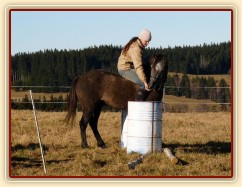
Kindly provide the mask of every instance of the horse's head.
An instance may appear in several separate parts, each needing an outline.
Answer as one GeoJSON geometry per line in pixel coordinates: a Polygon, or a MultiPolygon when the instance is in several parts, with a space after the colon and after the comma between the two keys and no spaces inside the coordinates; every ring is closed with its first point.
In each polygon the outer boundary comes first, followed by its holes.
{"type": "Polygon", "coordinates": [[[162,55],[155,55],[153,56],[152,56],[149,63],[150,63],[151,68],[151,72],[149,84],[149,88],[152,90],[158,90],[164,87],[165,83],[167,79],[168,69],[168,62],[166,56],[162,55]]]}

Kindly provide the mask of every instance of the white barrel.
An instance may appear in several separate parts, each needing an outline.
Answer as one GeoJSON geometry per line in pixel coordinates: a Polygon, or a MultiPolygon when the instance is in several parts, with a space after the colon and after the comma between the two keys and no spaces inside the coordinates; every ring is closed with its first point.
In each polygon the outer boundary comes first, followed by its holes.
{"type": "Polygon", "coordinates": [[[128,117],[128,111],[126,110],[122,110],[121,115],[121,146],[122,148],[126,148],[127,146],[127,133],[128,123],[127,125],[128,121],[127,119],[128,117]]]}
{"type": "Polygon", "coordinates": [[[135,152],[141,154],[146,154],[149,152],[157,152],[161,151],[162,147],[162,102],[146,102],[128,101],[128,122],[127,145],[127,153],[135,152]]]}

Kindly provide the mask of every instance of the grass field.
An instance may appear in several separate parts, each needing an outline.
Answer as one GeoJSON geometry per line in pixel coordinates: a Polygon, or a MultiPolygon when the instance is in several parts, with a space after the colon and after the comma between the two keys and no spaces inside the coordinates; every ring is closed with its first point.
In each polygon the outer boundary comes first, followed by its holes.
{"type": "MultiPolygon", "coordinates": [[[[67,177],[74,176],[78,177],[93,176],[99,177],[104,176],[131,176],[136,177],[140,176],[175,177],[181,176],[190,177],[231,177],[232,173],[231,156],[231,114],[227,112],[205,113],[163,113],[162,132],[162,146],[170,148],[180,160],[179,165],[173,165],[163,153],[153,153],[144,158],[144,161],[133,170],[129,170],[127,165],[129,161],[138,158],[139,155],[135,153],[130,154],[126,154],[126,150],[121,148],[120,143],[120,130],[121,116],[120,112],[102,112],[99,121],[99,127],[100,133],[107,146],[106,149],[97,148],[95,139],[89,127],[87,130],[87,137],[90,148],[84,150],[80,148],[80,137],[78,121],[73,125],[67,125],[63,122],[66,112],[37,112],[38,119],[40,127],[42,140],[44,146],[47,171],[47,175],[44,174],[33,114],[32,110],[11,110],[11,131],[10,135],[11,139],[10,170],[10,176],[14,177],[25,176],[62,176],[67,177]]],[[[79,120],[82,114],[79,112],[77,117],[79,120]]]]}
{"type": "MultiPolygon", "coordinates": [[[[34,93],[33,91],[33,99],[39,99],[39,98],[43,99],[44,95],[48,101],[52,95],[54,97],[57,98],[61,95],[64,97],[62,98],[65,98],[69,92],[65,92],[51,93],[34,93]]],[[[11,99],[16,100],[22,100],[25,96],[26,94],[29,99],[30,101],[30,96],[29,91],[17,91],[11,90],[11,99]]]]}

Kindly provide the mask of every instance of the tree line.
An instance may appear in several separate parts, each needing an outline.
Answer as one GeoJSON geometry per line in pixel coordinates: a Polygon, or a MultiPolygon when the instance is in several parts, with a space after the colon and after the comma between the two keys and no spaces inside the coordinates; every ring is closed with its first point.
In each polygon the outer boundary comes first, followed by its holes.
{"type": "Polygon", "coordinates": [[[231,103],[231,91],[230,86],[223,78],[217,83],[214,78],[209,76],[208,78],[200,77],[197,76],[189,79],[188,75],[187,74],[183,74],[181,78],[176,74],[172,76],[168,75],[167,81],[167,85],[165,89],[165,94],[168,95],[183,96],[187,98],[210,100],[221,104],[222,110],[227,110],[227,106],[225,104],[227,103],[231,103]]]}
{"type": "MultiPolygon", "coordinates": [[[[76,50],[65,50],[49,49],[32,53],[18,53],[12,56],[11,63],[11,80],[12,86],[44,86],[42,87],[32,88],[33,92],[67,92],[74,78],[87,72],[92,69],[103,69],[117,74],[117,63],[122,47],[120,46],[104,45],[102,46],[93,46],[88,48],[76,50]]],[[[231,66],[230,42],[225,42],[218,44],[214,44],[199,46],[188,46],[169,48],[147,48],[144,52],[144,62],[147,63],[151,55],[161,53],[167,56],[169,63],[169,72],[183,73],[181,78],[176,74],[172,76],[168,75],[168,77],[165,91],[167,95],[184,96],[188,98],[201,99],[208,99],[220,103],[229,103],[231,95],[229,86],[223,78],[217,84],[212,75],[214,74],[229,74],[231,66]],[[211,74],[208,79],[199,76],[189,79],[188,74],[211,74]]],[[[46,111],[63,111],[66,107],[65,102],[67,98],[53,98],[47,101],[44,97],[36,101],[39,109],[46,111]],[[46,104],[50,102],[53,104],[46,104]]],[[[25,103],[29,102],[25,96],[20,103],[12,102],[12,109],[31,109],[31,105],[25,103]]],[[[21,88],[19,87],[14,87],[15,91],[29,89],[28,87],[21,88]]]]}
{"type": "MultiPolygon", "coordinates": [[[[56,87],[53,91],[62,91],[58,86],[70,86],[72,81],[76,76],[81,75],[92,69],[103,69],[117,74],[117,62],[122,48],[121,46],[105,45],[93,46],[88,48],[76,50],[68,50],[47,49],[47,50],[30,53],[18,53],[12,56],[11,61],[11,81],[13,86],[24,86],[28,85],[37,86],[49,86],[56,87]]],[[[231,49],[231,42],[222,42],[224,43],[195,46],[188,46],[169,48],[147,48],[144,52],[144,62],[147,62],[152,54],[162,54],[166,55],[169,61],[169,71],[186,74],[226,74],[230,73],[231,61],[231,57],[230,53],[231,49]]],[[[46,92],[47,90],[42,88],[38,88],[38,91],[46,92]]]]}

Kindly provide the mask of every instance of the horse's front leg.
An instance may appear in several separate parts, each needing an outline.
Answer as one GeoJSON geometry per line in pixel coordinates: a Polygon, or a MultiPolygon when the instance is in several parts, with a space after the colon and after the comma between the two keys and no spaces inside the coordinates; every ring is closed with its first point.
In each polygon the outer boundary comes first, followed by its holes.
{"type": "Polygon", "coordinates": [[[79,123],[80,128],[81,140],[82,140],[81,147],[84,148],[89,148],[88,144],[87,143],[86,134],[86,130],[89,120],[89,119],[84,117],[83,115],[79,123]]]}
{"type": "Polygon", "coordinates": [[[90,125],[92,129],[93,133],[94,134],[97,141],[97,146],[102,148],[106,148],[106,146],[104,142],[99,133],[97,126],[97,121],[93,118],[91,118],[90,121],[90,125]]]}

